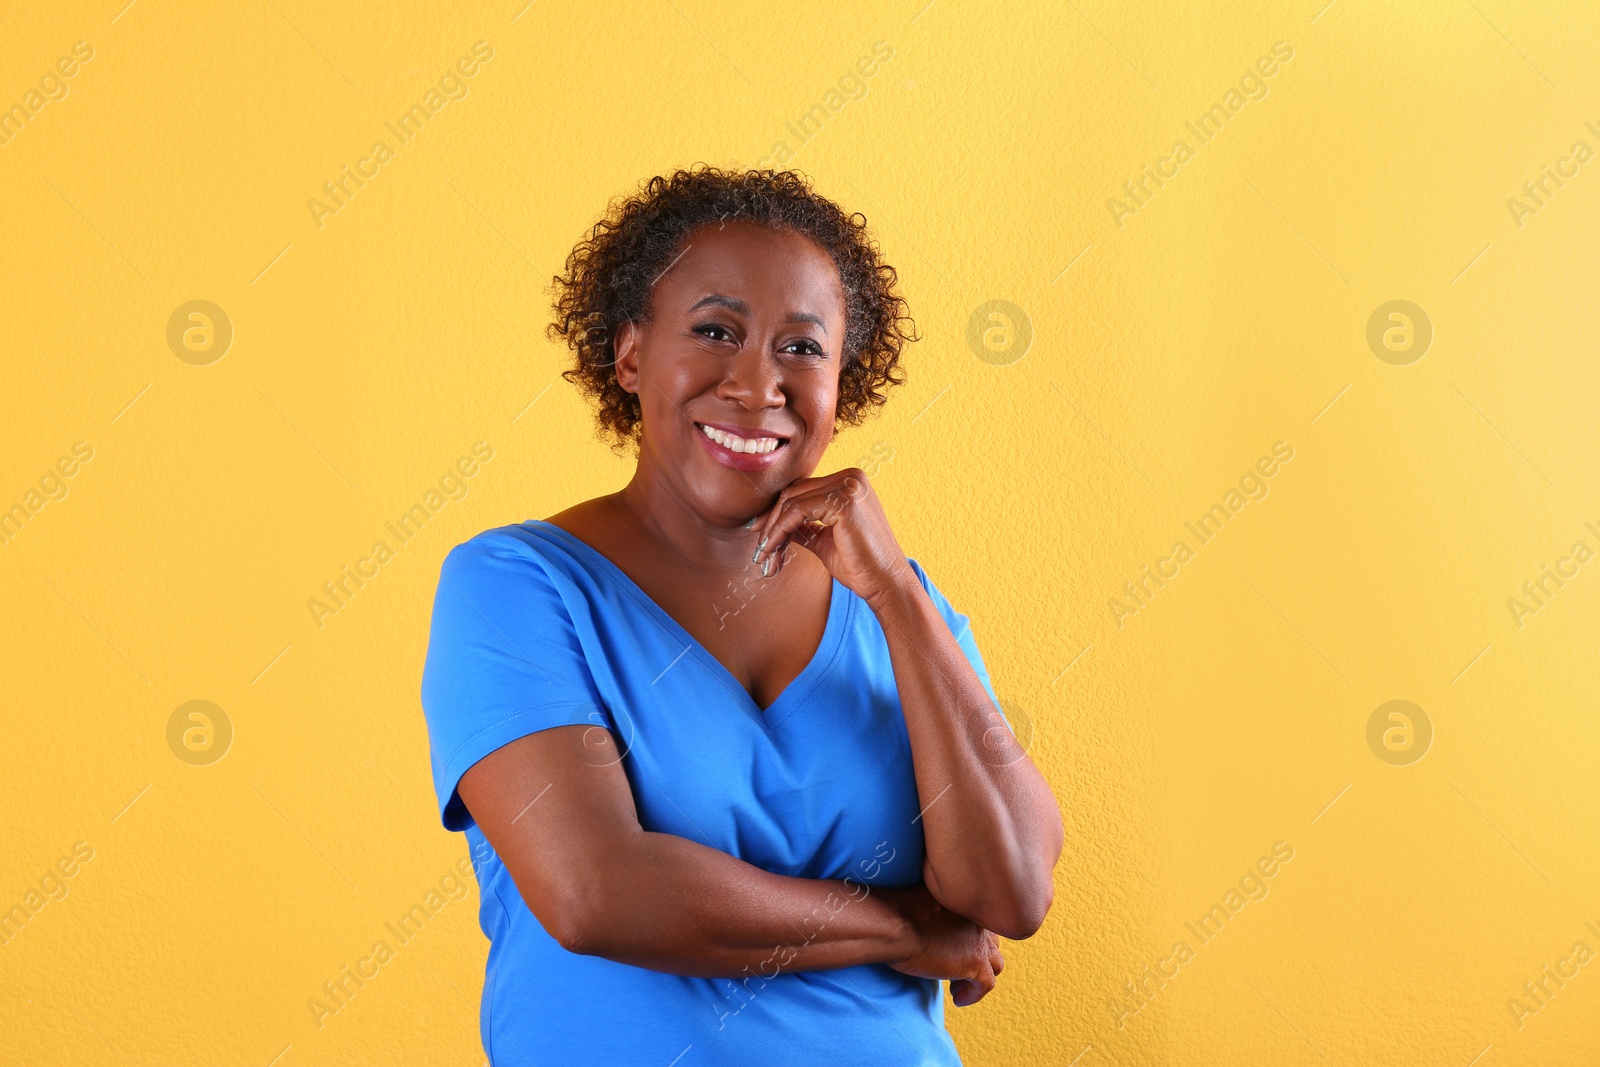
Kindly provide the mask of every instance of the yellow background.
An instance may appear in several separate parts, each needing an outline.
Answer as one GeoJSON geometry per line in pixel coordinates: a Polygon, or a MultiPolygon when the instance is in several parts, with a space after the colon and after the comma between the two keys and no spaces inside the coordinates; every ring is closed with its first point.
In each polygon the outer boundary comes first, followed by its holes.
{"type": "Polygon", "coordinates": [[[1600,162],[1591,160],[1519,226],[1506,201],[1600,127],[1600,20],[1591,4],[1458,0],[1411,4],[899,3],[878,8],[659,0],[616,13],[560,0],[446,5],[109,1],[7,8],[0,101],[9,107],[81,39],[95,54],[0,150],[5,239],[0,507],[19,502],[78,440],[95,453],[0,550],[3,593],[0,908],[19,903],[80,840],[95,853],[0,951],[0,1060],[32,1064],[481,1064],[476,1013],[485,950],[472,893],[448,904],[336,1015],[317,1027],[306,1004],[466,855],[436,821],[418,687],[438,563],[459,540],[618,488],[632,468],[605,450],[544,333],[548,280],[609,198],[672,166],[788,161],[874,225],[925,337],[908,352],[909,380],[875,421],[839,437],[823,471],[890,453],[872,475],[899,537],[972,622],[996,684],[1062,799],[1067,833],[1054,913],[1036,938],[1012,945],[997,992],[948,1022],[971,1064],[1585,1064],[1600,1060],[1600,959],[1519,1020],[1506,1003],[1600,928],[1598,562],[1587,563],[1519,627],[1506,602],[1600,526],[1595,309],[1600,162]],[[480,39],[495,51],[450,103],[320,228],[306,205],[480,39]],[[306,606],[480,439],[495,456],[320,629],[306,606]],[[1280,440],[1295,456],[1136,613],[1119,621],[1108,605],[1280,440]],[[1423,359],[1393,366],[1367,347],[1367,318],[1392,298],[1424,308],[1435,336],[1423,359]],[[1435,734],[1421,761],[1392,766],[1367,746],[1368,717],[1391,698],[1421,706],[1435,734]],[[235,334],[222,359],[192,366],[167,347],[168,317],[193,298],[223,307],[235,334]],[[193,767],[168,748],[168,719],[196,698],[222,707],[235,734],[221,761],[193,767]],[[1294,56],[1203,146],[1184,130],[1281,40],[1294,56]],[[1185,930],[1281,840],[1295,853],[1208,944],[1185,930]],[[978,358],[968,321],[989,300],[1012,301],[1031,322],[1032,345],[978,358]],[[1106,202],[1182,137],[1194,155],[1120,227],[1106,202]],[[1184,939],[1194,953],[1135,1016],[1124,987],[1184,939]],[[880,40],[894,53],[837,112],[826,96],[880,40]],[[786,128],[816,104],[828,118],[805,144],[786,128]]]}

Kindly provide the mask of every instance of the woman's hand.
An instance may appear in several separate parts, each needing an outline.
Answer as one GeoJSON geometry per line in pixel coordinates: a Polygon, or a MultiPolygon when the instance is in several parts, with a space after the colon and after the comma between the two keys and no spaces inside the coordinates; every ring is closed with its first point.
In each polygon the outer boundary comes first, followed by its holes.
{"type": "Polygon", "coordinates": [[[917,933],[919,950],[905,961],[890,965],[894,969],[917,977],[949,980],[951,996],[958,1007],[970,1006],[992,990],[1004,966],[996,935],[940,905],[921,882],[909,887],[889,889],[875,888],[874,892],[887,893],[889,899],[913,925],[917,933]]]}
{"type": "Polygon", "coordinates": [[[870,603],[907,583],[918,585],[866,475],[858,468],[847,468],[827,476],[798,479],[782,490],[772,509],[755,524],[758,547],[754,561],[772,560],[770,577],[778,574],[787,560],[789,546],[796,543],[815,554],[839,582],[870,603]]]}

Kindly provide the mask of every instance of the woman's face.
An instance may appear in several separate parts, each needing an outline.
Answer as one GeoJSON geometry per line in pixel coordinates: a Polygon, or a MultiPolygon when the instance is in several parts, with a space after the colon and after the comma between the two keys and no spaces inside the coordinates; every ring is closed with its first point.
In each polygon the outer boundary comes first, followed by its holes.
{"type": "Polygon", "coordinates": [[[695,228],[653,286],[650,323],[626,324],[618,334],[616,371],[620,385],[639,396],[642,412],[641,471],[669,481],[678,497],[708,517],[740,522],[768,507],[782,487],[813,472],[831,439],[836,414],[846,313],[839,273],[827,251],[798,233],[741,220],[695,228]]]}

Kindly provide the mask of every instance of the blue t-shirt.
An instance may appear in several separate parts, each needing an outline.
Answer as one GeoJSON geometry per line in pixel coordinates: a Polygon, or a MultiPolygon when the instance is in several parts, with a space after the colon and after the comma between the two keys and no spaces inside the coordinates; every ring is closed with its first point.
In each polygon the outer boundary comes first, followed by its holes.
{"type": "MultiPolygon", "coordinates": [[[[762,1065],[766,1067],[945,1065],[961,1063],[944,1023],[943,984],[874,964],[804,972],[770,966],[742,979],[679,976],[568,951],[543,929],[455,791],[463,772],[490,752],[526,734],[558,726],[586,723],[612,731],[644,830],[679,835],[780,875],[900,887],[920,881],[925,850],[910,746],[884,632],[868,604],[835,579],[824,636],[811,661],[764,713],[734,676],[615,564],[573,534],[540,519],[483,532],[451,550],[441,568],[421,689],[439,810],[445,828],[465,832],[481,893],[480,925],[490,942],[480,1020],[481,1040],[492,1064],[762,1065]]],[[[955,611],[914,560],[908,560],[996,704],[1000,709],[966,616],[955,611]]],[[[712,609],[725,617],[741,604],[732,591],[712,609]]]]}

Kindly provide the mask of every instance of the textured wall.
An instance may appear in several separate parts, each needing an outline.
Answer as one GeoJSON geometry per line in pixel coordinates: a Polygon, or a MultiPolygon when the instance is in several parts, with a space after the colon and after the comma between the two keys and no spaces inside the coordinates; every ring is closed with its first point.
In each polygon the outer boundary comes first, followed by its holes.
{"type": "Polygon", "coordinates": [[[453,880],[465,847],[435,824],[418,687],[436,567],[449,547],[486,527],[548,514],[621,485],[630,469],[601,447],[542,330],[548,279],[609,196],[680,163],[796,165],[876,226],[925,335],[882,417],[839,438],[823,467],[868,465],[902,542],[971,618],[996,684],[1061,796],[1068,830],[1055,911],[1037,938],[1013,945],[998,991],[949,1023],[972,1064],[1582,1064],[1600,1059],[1600,873],[1595,847],[1600,546],[1595,299],[1600,191],[1600,19],[1591,3],[1305,1],[1294,5],[902,2],[879,8],[654,1],[614,16],[565,0],[430,4],[103,2],[9,7],[0,20],[0,163],[4,211],[0,506],[5,745],[0,747],[0,909],[0,1060],[33,1064],[480,1064],[475,1012],[485,954],[473,887],[453,880]],[[332,1013],[308,1005],[355,965],[377,973],[332,1013]],[[434,908],[422,934],[402,943],[387,926],[417,903],[434,908]],[[437,106],[407,141],[388,128],[415,103],[437,106]],[[322,590],[349,566],[368,575],[341,604],[322,590]],[[425,95],[463,57],[473,73],[430,100],[425,95]],[[336,200],[322,189],[350,167],[368,175],[336,200]],[[418,503],[426,520],[407,540],[389,526],[418,503]]]}

